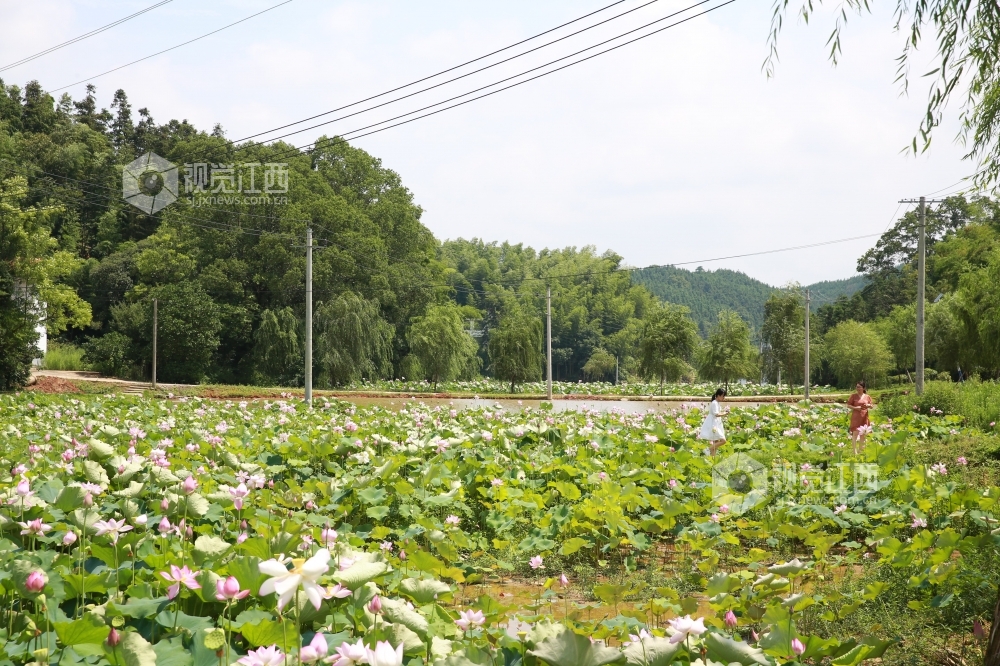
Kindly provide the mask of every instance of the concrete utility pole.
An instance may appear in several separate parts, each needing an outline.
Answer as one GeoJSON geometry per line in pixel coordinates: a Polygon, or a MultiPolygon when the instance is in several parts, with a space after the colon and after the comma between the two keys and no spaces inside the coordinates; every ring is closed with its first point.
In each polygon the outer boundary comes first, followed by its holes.
{"type": "Polygon", "coordinates": [[[619,358],[616,354],[616,357],[615,382],[616,387],[618,385],[619,381],[619,358]]]}
{"type": "Polygon", "coordinates": [[[917,199],[901,200],[900,203],[919,203],[918,244],[917,256],[918,262],[918,276],[916,305],[915,391],[918,396],[923,394],[924,388],[925,345],[924,347],[925,334],[926,241],[926,203],[940,203],[944,200],[929,200],[922,196],[917,199]]]}
{"type": "Polygon", "coordinates": [[[305,293],[306,301],[305,324],[305,366],[304,370],[305,390],[305,399],[308,405],[312,407],[312,311],[313,307],[312,300],[312,251],[313,247],[311,227],[307,227],[306,234],[306,289],[305,293]]]}
{"type": "Polygon", "coordinates": [[[157,340],[158,318],[158,299],[154,298],[153,301],[153,326],[152,349],[152,389],[156,391],[157,385],[157,340]]]}
{"type": "Polygon", "coordinates": [[[919,197],[919,204],[918,269],[918,276],[916,310],[916,348],[915,352],[916,378],[916,393],[919,397],[924,392],[924,371],[925,361],[924,354],[925,294],[926,226],[926,204],[925,197],[919,197]]]}
{"type": "Polygon", "coordinates": [[[547,331],[546,335],[547,343],[547,397],[550,402],[553,398],[552,385],[552,357],[551,334],[551,287],[547,288],[547,331]]]}
{"type": "Polygon", "coordinates": [[[804,397],[807,401],[810,397],[810,293],[808,289],[805,292],[805,341],[804,364],[804,397]]]}

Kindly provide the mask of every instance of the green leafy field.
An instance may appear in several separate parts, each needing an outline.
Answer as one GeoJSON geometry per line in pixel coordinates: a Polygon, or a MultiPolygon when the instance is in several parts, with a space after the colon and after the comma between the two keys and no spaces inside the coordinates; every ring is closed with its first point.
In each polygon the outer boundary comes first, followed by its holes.
{"type": "Polygon", "coordinates": [[[319,400],[312,410],[299,401],[150,400],[108,396],[62,397],[26,394],[0,397],[4,463],[12,472],[0,489],[3,664],[41,663],[158,666],[275,665],[286,663],[495,665],[756,664],[930,664],[948,649],[974,663],[984,646],[973,634],[973,622],[989,623],[998,585],[998,439],[963,425],[960,417],[909,413],[876,425],[865,452],[855,457],[847,440],[844,407],[800,404],[734,409],[726,421],[730,439],[713,461],[695,438],[702,413],[642,414],[430,408],[413,403],[398,412],[319,400]]]}

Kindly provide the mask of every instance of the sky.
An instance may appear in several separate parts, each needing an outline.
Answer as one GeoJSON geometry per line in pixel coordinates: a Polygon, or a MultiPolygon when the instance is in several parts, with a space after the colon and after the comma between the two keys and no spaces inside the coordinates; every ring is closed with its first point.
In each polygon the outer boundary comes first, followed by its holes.
{"type": "MultiPolygon", "coordinates": [[[[776,286],[850,277],[861,254],[877,240],[873,237],[800,250],[710,262],[705,260],[881,233],[908,207],[897,202],[951,187],[973,170],[957,141],[956,108],[951,108],[929,151],[917,156],[905,154],[924,110],[927,90],[916,76],[908,96],[901,96],[894,61],[902,44],[887,3],[872,15],[849,17],[840,64],[830,65],[825,41],[833,24],[832,10],[821,10],[805,26],[792,9],[781,36],[776,76],[769,80],[762,71],[771,16],[770,2],[738,0],[635,43],[478,101],[353,141],[399,174],[424,212],[423,221],[439,239],[478,238],[544,247],[590,246],[619,253],[627,265],[673,264],[738,270],[776,286]]],[[[116,88],[125,88],[134,109],[147,107],[157,122],[183,118],[208,131],[218,122],[234,140],[349,104],[476,58],[600,9],[614,0],[418,0],[316,0],[216,1],[173,0],[117,27],[0,74],[8,85],[37,79],[50,92],[194,38],[274,6],[272,10],[196,42],[89,81],[96,85],[99,104],[107,107],[116,88]]],[[[405,100],[287,138],[297,145],[352,130],[452,97],[565,56],[688,7],[692,0],[626,0],[585,20],[402,93],[410,92],[531,48],[627,10],[636,11],[531,54],[405,100]]],[[[153,5],[160,0],[0,0],[0,67],[153,5]]],[[[714,0],[655,26],[661,27],[721,3],[714,0]]],[[[85,82],[54,93],[83,97],[85,82]]]]}

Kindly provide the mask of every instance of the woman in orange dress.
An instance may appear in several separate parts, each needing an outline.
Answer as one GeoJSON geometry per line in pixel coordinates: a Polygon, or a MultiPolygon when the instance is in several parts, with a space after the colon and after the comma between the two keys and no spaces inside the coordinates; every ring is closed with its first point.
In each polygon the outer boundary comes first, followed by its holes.
{"type": "Polygon", "coordinates": [[[848,398],[847,406],[851,411],[849,431],[854,443],[854,454],[858,454],[859,445],[864,446],[866,436],[871,430],[871,424],[868,413],[870,409],[874,407],[872,399],[866,392],[866,384],[863,380],[856,383],[856,391],[848,398]]]}

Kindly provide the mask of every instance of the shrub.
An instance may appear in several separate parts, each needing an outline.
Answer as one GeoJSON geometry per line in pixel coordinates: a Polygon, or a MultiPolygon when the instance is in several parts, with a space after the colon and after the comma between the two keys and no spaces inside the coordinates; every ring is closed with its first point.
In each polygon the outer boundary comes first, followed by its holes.
{"type": "Polygon", "coordinates": [[[117,332],[110,332],[101,337],[92,339],[84,344],[83,360],[91,365],[93,369],[104,375],[121,377],[128,374],[131,365],[129,359],[131,352],[131,340],[126,336],[117,332]]]}

